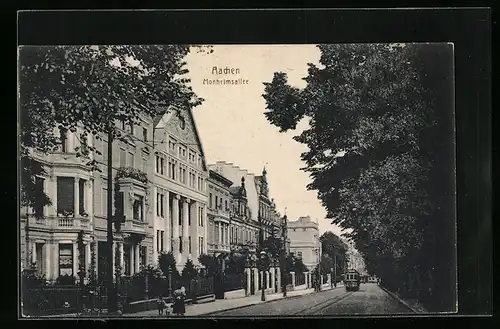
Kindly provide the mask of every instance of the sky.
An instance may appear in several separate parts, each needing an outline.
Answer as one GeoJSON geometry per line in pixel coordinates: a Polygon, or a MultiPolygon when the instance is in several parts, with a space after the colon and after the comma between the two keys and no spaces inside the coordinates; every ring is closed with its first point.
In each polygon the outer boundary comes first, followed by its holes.
{"type": "Polygon", "coordinates": [[[320,55],[319,49],[313,45],[215,45],[211,54],[191,51],[186,58],[186,65],[194,92],[205,100],[203,104],[195,108],[193,112],[208,165],[220,161],[231,162],[259,176],[265,165],[267,172],[270,197],[274,199],[279,212],[283,215],[286,211],[289,220],[296,220],[301,216],[308,216],[318,221],[320,232],[331,231],[338,235],[342,232],[326,218],[326,212],[317,198],[317,191],[308,191],[306,187],[311,181],[308,173],[300,170],[306,164],[300,160],[301,153],[309,150],[306,146],[295,141],[291,138],[309,127],[307,119],[302,120],[296,130],[285,133],[279,133],[279,129],[268,122],[264,115],[266,105],[262,95],[264,91],[263,82],[271,82],[274,72],[281,71],[288,74],[289,83],[297,87],[305,87],[305,82],[301,79],[307,75],[307,63],[318,63],[320,55]],[[239,79],[248,80],[247,83],[236,85],[209,85],[205,79],[239,79]],[[239,69],[239,74],[213,75],[213,67],[239,69]]]}

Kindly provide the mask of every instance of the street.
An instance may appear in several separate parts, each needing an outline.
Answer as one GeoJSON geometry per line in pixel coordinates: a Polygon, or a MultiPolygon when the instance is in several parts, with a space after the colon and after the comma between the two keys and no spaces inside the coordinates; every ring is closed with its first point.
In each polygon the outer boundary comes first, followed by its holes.
{"type": "Polygon", "coordinates": [[[284,299],[237,309],[213,313],[209,316],[301,316],[313,315],[318,316],[364,314],[362,315],[389,314],[411,314],[413,312],[405,307],[374,283],[369,283],[365,284],[361,284],[360,290],[355,292],[346,292],[344,287],[337,287],[336,289],[314,293],[298,297],[284,299]]]}

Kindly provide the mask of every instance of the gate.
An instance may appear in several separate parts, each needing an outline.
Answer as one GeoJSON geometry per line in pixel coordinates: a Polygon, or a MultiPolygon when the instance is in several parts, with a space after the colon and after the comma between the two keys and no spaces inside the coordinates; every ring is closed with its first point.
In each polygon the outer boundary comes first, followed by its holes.
{"type": "Polygon", "coordinates": [[[251,271],[250,280],[250,293],[251,295],[255,295],[255,279],[253,273],[253,271],[251,271]]]}
{"type": "Polygon", "coordinates": [[[224,299],[224,295],[225,291],[224,286],[224,279],[223,274],[219,272],[214,275],[214,294],[216,299],[224,299]]]}

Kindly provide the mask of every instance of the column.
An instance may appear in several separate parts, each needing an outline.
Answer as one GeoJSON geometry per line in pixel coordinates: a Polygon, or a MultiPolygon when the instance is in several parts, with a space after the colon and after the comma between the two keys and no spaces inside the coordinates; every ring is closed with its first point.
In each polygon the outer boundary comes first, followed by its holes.
{"type": "Polygon", "coordinates": [[[86,186],[87,184],[86,189],[87,192],[86,197],[87,203],[86,207],[86,211],[89,215],[89,219],[94,217],[93,216],[93,180],[88,180],[86,186]]]}
{"type": "Polygon", "coordinates": [[[250,295],[251,293],[251,268],[247,268],[245,269],[247,281],[246,293],[247,291],[246,295],[250,295]]]}
{"type": "Polygon", "coordinates": [[[332,283],[332,277],[331,273],[329,273],[327,279],[327,283],[330,284],[332,283]]]}
{"type": "Polygon", "coordinates": [[[130,276],[134,275],[135,273],[134,256],[134,245],[131,244],[130,246],[129,255],[129,271],[130,276]]]}
{"type": "Polygon", "coordinates": [[[59,273],[59,264],[58,249],[58,245],[59,244],[55,243],[53,244],[52,245],[52,251],[51,249],[52,257],[53,261],[52,272],[51,278],[55,280],[58,277],[59,273]]]}
{"type": "Polygon", "coordinates": [[[270,278],[271,282],[270,285],[270,289],[271,287],[274,293],[275,287],[275,269],[276,268],[272,267],[269,272],[270,272],[270,278]]]}
{"type": "Polygon", "coordinates": [[[182,225],[182,229],[183,257],[183,262],[187,261],[189,253],[189,238],[188,240],[189,234],[188,230],[189,228],[189,206],[190,200],[186,198],[185,198],[183,202],[183,212],[182,225]]]}
{"type": "Polygon", "coordinates": [[[141,272],[140,271],[140,255],[139,253],[140,249],[140,245],[138,244],[134,246],[134,250],[135,256],[134,254],[135,262],[135,273],[141,272]]]}
{"type": "Polygon", "coordinates": [[[208,253],[208,228],[207,209],[207,205],[203,205],[203,216],[202,220],[203,220],[204,233],[204,237],[203,241],[204,241],[203,251],[206,253],[208,253]]]}
{"type": "Polygon", "coordinates": [[[168,251],[170,250],[171,242],[171,232],[170,221],[171,219],[170,214],[169,195],[169,191],[164,190],[164,219],[165,217],[164,234],[163,249],[164,251],[168,251]]]}
{"type": "Polygon", "coordinates": [[[78,254],[77,243],[73,243],[73,276],[77,276],[78,274],[78,254]]]}
{"type": "Polygon", "coordinates": [[[114,277],[115,268],[116,264],[115,259],[116,261],[116,243],[114,240],[112,247],[112,255],[113,277],[114,277]]]}
{"type": "MultiPolygon", "coordinates": [[[[36,264],[37,258],[36,246],[36,242],[34,240],[32,243],[31,261],[32,264],[36,264]]],[[[37,264],[38,267],[41,264],[37,264]]]]}
{"type": "Polygon", "coordinates": [[[253,276],[254,274],[254,282],[255,292],[259,291],[260,290],[259,279],[258,269],[256,268],[252,268],[253,272],[254,270],[253,276]]]}
{"type": "Polygon", "coordinates": [[[291,275],[292,287],[295,287],[295,272],[290,272],[291,275]]]}
{"type": "Polygon", "coordinates": [[[264,272],[265,274],[265,278],[266,276],[267,283],[266,287],[269,288],[271,287],[271,278],[270,271],[266,271],[264,272]]]}
{"type": "Polygon", "coordinates": [[[218,234],[217,244],[220,246],[218,247],[220,250],[222,243],[222,227],[221,222],[219,222],[217,223],[218,227],[219,236],[218,234]]]}
{"type": "Polygon", "coordinates": [[[74,180],[74,218],[75,216],[80,214],[79,211],[79,177],[75,177],[74,180]]]}
{"type": "Polygon", "coordinates": [[[192,258],[196,261],[198,260],[199,254],[199,242],[198,235],[199,213],[199,203],[195,201],[191,203],[191,223],[192,227],[190,236],[191,234],[192,251],[191,249],[192,258]]]}
{"type": "Polygon", "coordinates": [[[278,292],[281,292],[282,291],[281,274],[282,274],[280,268],[276,268],[276,272],[277,280],[276,280],[278,288],[278,292]]]}
{"type": "Polygon", "coordinates": [[[44,245],[44,253],[45,253],[44,257],[45,263],[45,269],[44,273],[46,280],[49,280],[50,276],[50,270],[51,248],[51,244],[49,244],[46,240],[46,242],[44,245]]]}
{"type": "Polygon", "coordinates": [[[87,272],[87,274],[89,274],[88,271],[90,270],[91,260],[91,245],[90,241],[88,241],[85,246],[86,254],[86,259],[85,263],[86,263],[85,267],[87,272]]]}
{"type": "Polygon", "coordinates": [[[172,228],[173,250],[173,254],[177,262],[179,259],[179,223],[179,201],[180,197],[179,195],[175,195],[173,199],[172,206],[172,222],[173,226],[172,228]]]}
{"type": "Polygon", "coordinates": [[[124,247],[123,242],[120,242],[119,244],[120,260],[121,274],[123,275],[125,269],[124,258],[124,247]]]}
{"type": "Polygon", "coordinates": [[[309,288],[310,287],[309,276],[309,272],[305,272],[305,278],[306,288],[309,288]]]}

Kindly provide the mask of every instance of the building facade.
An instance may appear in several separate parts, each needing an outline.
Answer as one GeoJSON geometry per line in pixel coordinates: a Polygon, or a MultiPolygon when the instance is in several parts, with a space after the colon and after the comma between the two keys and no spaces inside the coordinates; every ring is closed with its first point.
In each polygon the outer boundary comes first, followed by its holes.
{"type": "Polygon", "coordinates": [[[311,220],[309,216],[299,217],[299,219],[295,221],[288,221],[288,237],[290,240],[290,252],[301,259],[305,266],[311,271],[316,265],[320,263],[321,251],[320,235],[319,234],[318,223],[311,220]]]}
{"type": "Polygon", "coordinates": [[[208,254],[215,255],[225,254],[230,252],[230,233],[231,209],[232,197],[230,187],[234,183],[223,176],[212,170],[209,170],[208,187],[209,196],[208,199],[208,254]]]}
{"type": "Polygon", "coordinates": [[[155,248],[153,264],[157,264],[158,256],[161,252],[172,252],[180,270],[190,258],[194,264],[198,265],[198,256],[207,252],[207,189],[206,185],[208,174],[202,146],[191,111],[185,110],[178,112],[172,110],[162,116],[155,118],[155,139],[160,141],[155,145],[154,184],[155,207],[154,222],[154,240],[155,248]]]}
{"type": "MultiPolygon", "coordinates": [[[[114,219],[120,222],[120,230],[113,224],[114,239],[113,264],[118,258],[124,275],[132,275],[140,271],[143,266],[156,263],[160,251],[172,251],[181,267],[190,256],[196,263],[197,255],[206,251],[206,207],[207,203],[206,180],[208,176],[203,151],[190,110],[181,112],[181,116],[169,113],[153,118],[143,118],[132,125],[116,122],[117,127],[122,133],[122,137],[112,142],[113,201],[112,210],[114,219]]],[[[106,272],[107,250],[108,182],[107,172],[108,156],[108,142],[106,136],[88,137],[87,143],[98,151],[90,154],[88,158],[76,157],[76,149],[81,146],[80,140],[83,129],[77,128],[76,132],[60,131],[61,145],[57,151],[46,155],[33,152],[32,157],[44,166],[47,177],[36,177],[36,184],[40,185],[53,203],[49,206],[20,209],[21,257],[22,266],[26,268],[33,267],[50,282],[63,275],[76,276],[78,271],[78,259],[77,236],[83,230],[85,268],[90,269],[91,248],[95,253],[97,275],[102,278],[106,272]],[[99,164],[101,171],[91,171],[87,164],[89,160],[94,160],[99,164]]]]}
{"type": "Polygon", "coordinates": [[[273,234],[277,235],[281,234],[280,229],[282,225],[280,216],[272,199],[269,198],[269,189],[267,181],[267,173],[265,168],[261,176],[257,176],[235,165],[222,161],[220,161],[215,164],[208,166],[211,170],[234,183],[229,188],[231,196],[229,235],[231,250],[242,247],[246,247],[253,251],[257,250],[259,246],[259,237],[261,227],[262,229],[262,238],[265,239],[273,234]]]}
{"type": "MultiPolygon", "coordinates": [[[[80,140],[83,129],[77,127],[75,131],[57,131],[61,140],[58,150],[46,155],[34,153],[33,158],[44,166],[47,177],[37,177],[37,181],[52,201],[52,205],[33,209],[25,207],[21,208],[21,260],[24,266],[36,268],[39,274],[44,275],[47,280],[52,281],[63,275],[76,276],[78,271],[78,258],[77,237],[79,232],[83,230],[84,254],[86,270],[90,265],[91,248],[94,249],[98,277],[104,274],[107,257],[106,251],[107,235],[107,186],[108,145],[106,136],[88,137],[87,144],[94,147],[98,152],[91,152],[88,158],[76,157],[76,151],[82,144],[80,140]],[[89,160],[96,160],[102,171],[91,171],[87,164],[89,160]]],[[[146,138],[153,132],[152,120],[142,119],[138,123],[131,125],[116,121],[117,128],[123,133],[123,138],[114,140],[112,144],[113,155],[112,160],[114,199],[112,210],[115,218],[120,218],[121,228],[120,233],[113,227],[115,244],[112,252],[119,251],[122,268],[129,273],[137,272],[141,266],[148,262],[152,244],[152,213],[148,207],[147,196],[151,191],[151,168],[149,160],[152,148],[146,138]]]]}

